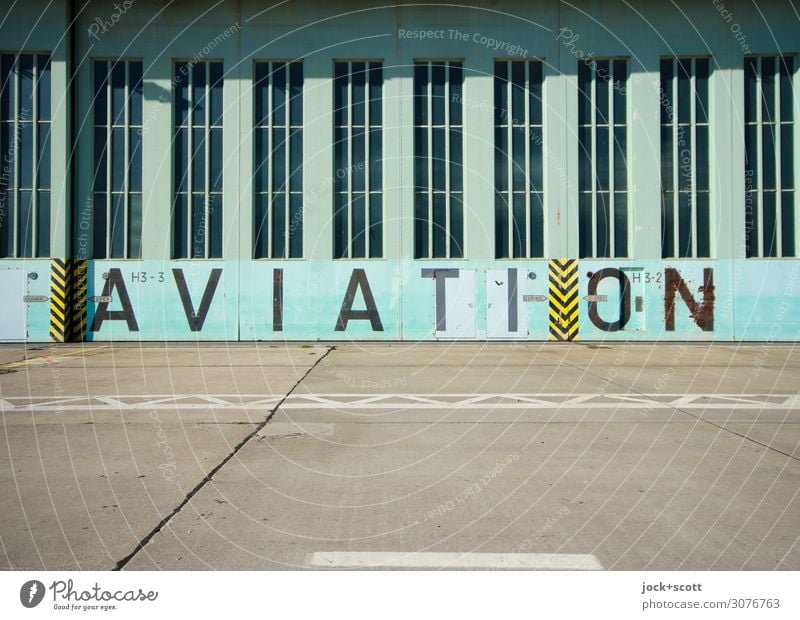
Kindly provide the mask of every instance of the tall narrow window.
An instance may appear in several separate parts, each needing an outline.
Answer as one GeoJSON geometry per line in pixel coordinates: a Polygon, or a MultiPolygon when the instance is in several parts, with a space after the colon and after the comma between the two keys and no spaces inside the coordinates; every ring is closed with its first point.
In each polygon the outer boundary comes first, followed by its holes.
{"type": "Polygon", "coordinates": [[[50,140],[51,98],[50,55],[46,54],[1,54],[0,62],[0,257],[47,257],[50,253],[50,205],[51,173],[50,140]]]}
{"type": "Polygon", "coordinates": [[[382,256],[382,62],[336,62],[334,70],[334,258],[374,258],[382,256]]]}
{"type": "Polygon", "coordinates": [[[415,258],[463,258],[463,140],[462,136],[463,108],[462,93],[463,71],[461,62],[444,61],[418,62],[414,65],[414,141],[415,217],[414,234],[415,258]]]}
{"type": "Polygon", "coordinates": [[[542,79],[542,61],[499,61],[494,64],[495,153],[495,258],[517,258],[540,257],[544,256],[543,168],[542,79]]]}
{"type": "Polygon", "coordinates": [[[255,163],[254,258],[301,258],[303,254],[303,68],[302,62],[257,62],[255,66],[255,163]]]}
{"type": "Polygon", "coordinates": [[[745,174],[745,232],[747,257],[795,257],[794,157],[793,78],[795,58],[779,56],[745,57],[745,149],[746,153],[745,174]]]}
{"type": "Polygon", "coordinates": [[[174,66],[175,110],[174,127],[174,184],[175,198],[173,218],[173,258],[222,258],[222,214],[223,150],[223,64],[219,62],[176,62],[174,66]]]}
{"type": "Polygon", "coordinates": [[[664,58],[660,66],[661,95],[660,99],[661,117],[662,258],[689,257],[710,257],[708,80],[709,76],[709,60],[705,58],[664,58]]]}
{"type": "Polygon", "coordinates": [[[99,60],[94,62],[94,166],[92,216],[92,258],[141,258],[142,204],[142,61],[113,61],[99,60]]]}
{"type": "Polygon", "coordinates": [[[579,163],[579,257],[627,257],[628,247],[627,164],[627,61],[623,59],[606,60],[578,60],[579,163]]]}

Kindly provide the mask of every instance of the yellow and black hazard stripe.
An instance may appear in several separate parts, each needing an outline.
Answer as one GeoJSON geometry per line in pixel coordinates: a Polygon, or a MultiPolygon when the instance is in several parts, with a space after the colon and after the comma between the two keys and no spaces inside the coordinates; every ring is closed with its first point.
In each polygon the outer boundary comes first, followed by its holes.
{"type": "Polygon", "coordinates": [[[69,337],[72,342],[81,342],[85,340],[87,319],[87,274],[88,262],[84,260],[73,259],[72,264],[69,292],[70,322],[69,337]]]}
{"type": "Polygon", "coordinates": [[[549,322],[550,340],[561,341],[568,341],[579,340],[579,327],[578,302],[579,298],[578,261],[574,259],[558,259],[549,261],[549,294],[550,316],[549,322]]]}
{"type": "Polygon", "coordinates": [[[84,341],[86,332],[87,292],[87,261],[80,260],[53,258],[50,265],[50,341],[56,343],[84,341]]]}
{"type": "Polygon", "coordinates": [[[69,311],[68,288],[70,279],[69,272],[71,265],[70,261],[65,259],[53,258],[50,265],[50,342],[64,343],[67,337],[69,324],[69,311]]]}

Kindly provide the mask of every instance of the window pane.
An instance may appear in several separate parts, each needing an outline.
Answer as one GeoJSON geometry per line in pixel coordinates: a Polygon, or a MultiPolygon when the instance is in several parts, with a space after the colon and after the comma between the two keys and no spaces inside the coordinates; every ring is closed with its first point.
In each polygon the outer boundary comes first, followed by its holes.
{"type": "Polygon", "coordinates": [[[543,143],[542,128],[531,128],[529,132],[530,138],[529,147],[530,169],[529,167],[530,183],[529,188],[534,191],[543,191],[543,159],[542,155],[543,143]]]}
{"type": "Polygon", "coordinates": [[[445,130],[440,127],[435,127],[432,131],[432,186],[435,191],[444,191],[446,188],[445,172],[447,157],[445,150],[445,130]]]}
{"type": "Polygon", "coordinates": [[[794,187],[794,142],[793,138],[794,128],[794,124],[786,124],[781,126],[781,151],[780,155],[781,167],[781,183],[782,189],[789,189],[794,187]]]}
{"type": "Polygon", "coordinates": [[[0,57],[0,120],[11,120],[15,118],[16,114],[16,110],[15,103],[16,99],[15,86],[14,61],[14,56],[9,54],[2,54],[0,57]]]}
{"type": "Polygon", "coordinates": [[[223,230],[223,197],[221,193],[211,193],[208,197],[209,204],[208,215],[208,221],[210,225],[208,226],[209,244],[209,258],[222,258],[223,230]]]}
{"type": "Polygon", "coordinates": [[[507,129],[504,127],[499,127],[495,129],[495,186],[498,191],[508,190],[508,161],[509,157],[507,129]]]}
{"type": "Polygon", "coordinates": [[[382,168],[383,164],[382,153],[382,130],[379,128],[370,130],[369,139],[369,150],[370,154],[369,171],[369,186],[371,191],[382,189],[382,168]]]}
{"type": "Polygon", "coordinates": [[[446,241],[447,237],[447,204],[447,196],[443,193],[433,193],[433,214],[432,228],[433,240],[432,257],[437,258],[447,258],[447,253],[446,241]]]}
{"type": "Polygon", "coordinates": [[[595,255],[598,257],[610,257],[610,219],[611,215],[610,202],[610,195],[606,192],[597,192],[596,197],[595,226],[596,230],[596,251],[595,255]]]}
{"type": "Polygon", "coordinates": [[[462,191],[463,181],[462,155],[463,145],[461,128],[450,129],[450,139],[449,143],[450,149],[450,191],[455,192],[462,191]]]}
{"type": "Polygon", "coordinates": [[[443,63],[439,62],[431,63],[432,89],[432,124],[436,126],[445,124],[445,68],[443,63]]]}
{"type": "Polygon", "coordinates": [[[352,65],[352,92],[351,121],[353,125],[360,126],[365,125],[366,113],[365,107],[366,105],[366,73],[365,75],[366,65],[362,62],[354,62],[352,65]]]}
{"type": "Polygon", "coordinates": [[[757,119],[757,94],[756,90],[757,86],[757,58],[751,57],[747,57],[745,61],[745,123],[754,123],[757,119]]]}
{"type": "Polygon", "coordinates": [[[513,257],[517,258],[527,256],[527,233],[525,193],[515,193],[513,197],[512,214],[512,245],[513,257]]]}
{"type": "Polygon", "coordinates": [[[762,127],[762,143],[763,165],[763,189],[776,189],[775,150],[775,125],[765,124],[762,127]]]}
{"type": "Polygon", "coordinates": [[[512,130],[512,147],[513,151],[512,170],[513,190],[518,191],[526,190],[526,175],[525,144],[527,139],[525,126],[515,126],[512,130]]]}
{"type": "Polygon", "coordinates": [[[696,157],[696,184],[697,190],[709,190],[709,149],[708,126],[698,126],[696,129],[696,145],[695,149],[696,157]]]}
{"type": "Polygon", "coordinates": [[[141,143],[142,137],[139,128],[129,130],[129,190],[135,192],[142,192],[142,148],[141,143]]]}
{"type": "Polygon", "coordinates": [[[592,150],[592,130],[591,126],[578,128],[579,142],[578,146],[579,150],[579,191],[590,191],[593,189],[592,182],[592,164],[591,160],[592,150]]]}
{"type": "Polygon", "coordinates": [[[255,125],[260,126],[267,125],[269,121],[269,74],[270,70],[269,63],[255,63],[255,82],[254,86],[255,92],[255,125]]]}
{"type": "Polygon", "coordinates": [[[709,196],[708,192],[698,192],[696,199],[696,217],[697,239],[697,257],[710,257],[710,224],[709,201],[709,196]]]}
{"type": "Polygon", "coordinates": [[[598,127],[596,131],[597,146],[596,149],[596,163],[595,161],[597,179],[596,180],[596,187],[597,191],[607,191],[609,187],[609,129],[606,127],[598,127]]]}
{"type": "Polygon", "coordinates": [[[192,160],[191,164],[192,176],[192,192],[201,192],[205,191],[205,166],[206,162],[205,149],[206,130],[203,128],[192,129],[192,160]]]}
{"type": "Polygon", "coordinates": [[[272,258],[286,258],[286,205],[285,194],[279,193],[272,196],[272,216],[271,220],[272,228],[272,258]]]}
{"type": "Polygon", "coordinates": [[[428,121],[428,102],[427,98],[428,78],[428,63],[415,63],[414,70],[414,125],[425,125],[428,121]]]}
{"type": "Polygon", "coordinates": [[[351,258],[364,258],[366,255],[366,212],[365,195],[362,193],[353,194],[352,209],[352,239],[351,258]]]}
{"type": "Polygon", "coordinates": [[[542,99],[542,63],[538,61],[531,61],[529,64],[530,106],[530,123],[533,125],[542,125],[542,110],[543,106],[542,99]]]}
{"type": "Polygon", "coordinates": [[[222,192],[224,170],[223,159],[222,128],[216,128],[209,131],[210,137],[210,159],[209,163],[210,173],[210,192],[222,192]]]}
{"type": "Polygon", "coordinates": [[[107,194],[103,193],[96,193],[93,195],[92,208],[92,258],[107,258],[106,240],[107,228],[107,194]]]}
{"type": "Polygon", "coordinates": [[[627,96],[626,92],[627,84],[627,60],[613,60],[614,80],[613,96],[614,98],[614,123],[618,125],[627,124],[627,96]]]}
{"type": "Polygon", "coordinates": [[[776,192],[763,192],[763,257],[777,257],[776,202],[776,192]]]}
{"type": "Polygon", "coordinates": [[[125,246],[124,242],[125,228],[125,198],[124,194],[118,193],[111,194],[111,220],[110,222],[111,228],[110,232],[111,236],[110,243],[111,253],[110,257],[115,258],[124,258],[125,246]]]}
{"type": "Polygon", "coordinates": [[[508,214],[509,210],[508,197],[508,193],[495,192],[495,258],[509,258],[509,253],[508,214]]]}
{"type": "Polygon", "coordinates": [[[591,123],[592,119],[592,115],[591,108],[592,104],[591,97],[591,70],[588,61],[578,60],[578,75],[579,105],[578,109],[579,115],[579,125],[585,125],[591,123]]]}
{"type": "Polygon", "coordinates": [[[175,119],[175,126],[183,126],[188,125],[188,121],[189,101],[188,94],[189,74],[190,70],[187,63],[180,62],[175,64],[174,80],[175,98],[174,96],[175,119]]]}
{"type": "Polygon", "coordinates": [[[141,244],[142,222],[142,194],[131,194],[129,197],[129,225],[128,258],[141,258],[141,244]]]}
{"type": "Polygon", "coordinates": [[[205,246],[206,244],[206,203],[205,196],[201,194],[193,194],[191,198],[191,236],[192,258],[205,258],[206,254],[205,246]]]}
{"type": "Polygon", "coordinates": [[[675,257],[674,238],[674,193],[670,191],[662,191],[661,219],[662,245],[662,258],[675,257]]]}
{"type": "Polygon", "coordinates": [[[273,149],[272,150],[272,192],[285,191],[286,175],[286,163],[285,156],[286,143],[285,145],[286,133],[284,128],[274,128],[272,132],[273,149]]]}
{"type": "Polygon", "coordinates": [[[303,83],[303,64],[299,62],[290,63],[290,121],[293,126],[301,126],[303,122],[303,101],[302,97],[303,83]]]}
{"type": "Polygon", "coordinates": [[[46,257],[50,255],[50,191],[39,191],[37,194],[37,228],[36,255],[42,257],[46,257]]]}
{"type": "Polygon", "coordinates": [[[508,63],[504,62],[494,62],[495,69],[494,86],[494,122],[496,126],[506,124],[509,117],[508,111],[507,80],[507,73],[508,63]]]}
{"type": "Polygon", "coordinates": [[[695,78],[696,86],[696,123],[708,123],[708,87],[709,65],[708,59],[697,59],[695,62],[696,74],[695,78]]]}
{"type": "Polygon", "coordinates": [[[462,125],[462,111],[463,107],[462,90],[463,72],[461,63],[454,62],[450,64],[450,82],[449,86],[450,98],[450,124],[459,126],[462,125]]]}
{"type": "Polygon", "coordinates": [[[351,185],[352,191],[361,192],[365,191],[365,170],[366,144],[365,129],[362,127],[354,127],[352,131],[352,146],[353,150],[352,171],[352,183],[351,185]]]}
{"type": "Polygon", "coordinates": [[[38,152],[37,169],[36,173],[37,177],[37,187],[41,189],[49,189],[51,182],[51,167],[50,144],[50,123],[39,123],[38,126],[38,152]]]}
{"type": "Polygon", "coordinates": [[[334,195],[334,258],[348,258],[348,235],[349,207],[348,199],[346,194],[338,193],[334,195]]]}
{"type": "Polygon", "coordinates": [[[615,142],[613,155],[614,157],[614,188],[618,191],[623,191],[627,189],[627,134],[626,127],[619,126],[614,128],[614,136],[615,142]]]}
{"type": "Polygon", "coordinates": [[[690,193],[681,192],[678,198],[679,203],[678,210],[678,257],[692,257],[692,197],[690,193]]]}
{"type": "Polygon", "coordinates": [[[627,221],[627,194],[623,192],[615,192],[614,197],[614,256],[618,258],[623,258],[628,256],[627,249],[628,226],[627,221]]]}
{"type": "Polygon", "coordinates": [[[781,247],[781,255],[784,257],[795,257],[795,227],[794,204],[794,192],[790,191],[785,191],[781,193],[781,228],[782,232],[781,247]]]}
{"type": "Polygon", "coordinates": [[[289,258],[301,258],[303,254],[303,195],[294,193],[290,195],[289,248],[289,258]]]}
{"type": "Polygon", "coordinates": [[[379,193],[370,194],[369,217],[370,221],[369,234],[369,254],[370,258],[379,258],[383,256],[382,249],[382,195],[379,193]]]}
{"type": "Polygon", "coordinates": [[[681,124],[687,124],[691,122],[691,59],[679,59],[677,63],[678,81],[678,122],[681,124]]]}
{"type": "Polygon", "coordinates": [[[452,193],[450,199],[450,256],[453,258],[463,258],[463,202],[461,193],[452,193]]]}
{"type": "Polygon", "coordinates": [[[255,198],[254,239],[254,258],[269,258],[268,246],[269,232],[268,208],[269,200],[268,196],[257,194],[255,198]]]}
{"type": "Polygon", "coordinates": [[[142,99],[143,95],[142,72],[143,70],[141,61],[131,61],[128,63],[129,69],[129,116],[131,125],[138,126],[142,126],[142,99]]]}
{"type": "Polygon", "coordinates": [[[526,68],[526,63],[521,61],[515,61],[511,63],[512,99],[512,117],[514,125],[524,124],[526,120],[525,104],[526,100],[525,84],[526,78],[525,74],[526,68]]]}
{"type": "Polygon", "coordinates": [[[762,57],[761,60],[762,121],[768,123],[776,122],[775,111],[775,57],[762,57]]]}
{"type": "Polygon", "coordinates": [[[794,59],[791,57],[783,57],[780,62],[780,88],[781,110],[781,118],[782,122],[791,122],[793,119],[793,107],[794,103],[793,94],[792,76],[794,68],[794,59]]]}
{"type": "Polygon", "coordinates": [[[175,258],[188,258],[187,230],[189,225],[188,208],[188,198],[186,194],[178,194],[175,198],[174,214],[173,219],[173,253],[175,258]]]}
{"type": "Polygon", "coordinates": [[[223,122],[223,115],[224,111],[223,98],[223,64],[218,62],[209,63],[210,93],[210,110],[209,119],[210,125],[222,127],[223,122]]]}
{"type": "Polygon", "coordinates": [[[544,211],[543,207],[542,194],[537,192],[530,193],[530,243],[531,247],[530,252],[531,257],[544,257],[544,238],[544,211]]]}
{"type": "Polygon", "coordinates": [[[609,100],[610,68],[609,61],[597,61],[595,75],[596,120],[597,125],[603,125],[610,124],[609,113],[609,100]]]}
{"type": "Polygon", "coordinates": [[[592,193],[584,192],[579,194],[579,255],[581,258],[593,256],[592,215],[592,193]]]}
{"type": "Polygon", "coordinates": [[[126,82],[126,66],[124,62],[116,62],[111,65],[111,120],[113,125],[125,125],[126,82]]]}
{"type": "Polygon", "coordinates": [[[745,231],[746,255],[748,258],[758,256],[759,246],[758,215],[758,203],[757,205],[758,196],[756,192],[747,192],[745,196],[745,231]]]}
{"type": "Polygon", "coordinates": [[[670,57],[669,59],[662,59],[660,63],[660,87],[661,91],[660,104],[660,116],[662,125],[671,124],[674,118],[673,77],[674,73],[673,69],[674,61],[670,57]]]}
{"type": "Polygon", "coordinates": [[[273,63],[273,71],[272,75],[273,87],[272,93],[273,97],[272,120],[273,125],[286,125],[286,107],[287,83],[286,67],[285,63],[273,63]]]}
{"type": "Polygon", "coordinates": [[[205,126],[206,122],[206,85],[207,81],[206,79],[207,63],[199,62],[192,67],[192,101],[193,105],[192,122],[194,126],[205,126]]]}
{"type": "Polygon", "coordinates": [[[19,87],[20,93],[19,110],[28,110],[27,119],[30,119],[30,111],[34,110],[33,99],[33,56],[29,54],[23,54],[19,56],[17,65],[18,67],[19,87]]]}
{"type": "Polygon", "coordinates": [[[370,63],[369,70],[369,91],[370,109],[369,113],[371,126],[378,126],[382,124],[382,93],[383,75],[381,63],[370,63]]]}
{"type": "Polygon", "coordinates": [[[298,192],[302,191],[303,175],[302,167],[303,167],[302,128],[293,128],[290,134],[290,190],[294,192],[298,192]]]}

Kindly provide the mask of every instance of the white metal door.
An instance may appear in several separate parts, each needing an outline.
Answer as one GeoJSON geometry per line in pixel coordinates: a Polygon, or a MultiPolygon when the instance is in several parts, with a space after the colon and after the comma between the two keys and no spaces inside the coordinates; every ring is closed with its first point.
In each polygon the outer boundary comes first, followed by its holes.
{"type": "Polygon", "coordinates": [[[14,270],[0,270],[0,342],[18,342],[27,340],[27,307],[23,298],[27,293],[27,279],[25,271],[18,269],[14,270]]]}
{"type": "Polygon", "coordinates": [[[518,339],[527,338],[528,334],[526,309],[523,298],[523,285],[522,276],[528,272],[512,268],[507,269],[491,269],[486,271],[486,287],[487,321],[486,330],[488,339],[518,339]]]}
{"type": "Polygon", "coordinates": [[[436,322],[434,328],[434,334],[436,338],[449,339],[474,339],[476,335],[476,310],[475,306],[476,290],[476,270],[457,269],[459,270],[448,270],[448,277],[441,278],[444,282],[444,295],[441,295],[441,288],[437,287],[439,292],[436,301],[436,322]]]}

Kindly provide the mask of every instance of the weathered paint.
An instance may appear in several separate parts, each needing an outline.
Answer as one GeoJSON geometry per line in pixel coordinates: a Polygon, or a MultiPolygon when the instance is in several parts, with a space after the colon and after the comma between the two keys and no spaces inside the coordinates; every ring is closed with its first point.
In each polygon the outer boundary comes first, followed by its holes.
{"type": "MultiPolygon", "coordinates": [[[[86,259],[90,248],[84,228],[92,202],[92,58],[140,57],[145,68],[143,115],[143,260],[88,260],[88,298],[102,296],[106,285],[124,284],[132,316],[124,315],[116,285],[109,306],[88,301],[87,340],[174,340],[437,339],[436,285],[450,292],[453,278],[424,277],[423,270],[472,275],[475,286],[459,291],[459,302],[475,311],[474,339],[501,334],[487,328],[487,271],[517,269],[518,294],[531,296],[519,312],[516,338],[541,341],[549,339],[548,260],[494,261],[493,182],[490,154],[493,142],[492,64],[496,58],[534,57],[544,59],[545,258],[575,258],[578,250],[576,52],[630,57],[629,144],[630,259],[579,260],[579,334],[581,340],[797,340],[800,335],[800,261],[793,259],[744,260],[744,138],[739,128],[743,114],[743,54],[797,52],[797,20],[779,0],[750,3],[727,1],[725,16],[714,3],[644,1],[630,5],[592,0],[577,2],[506,0],[455,5],[379,7],[351,1],[289,3],[266,7],[258,0],[164,4],[153,0],[139,0],[111,23],[112,6],[98,0],[86,2],[75,27],[78,65],[72,109],[68,63],[68,3],[30,0],[12,7],[0,27],[4,51],[52,51],[52,253],[55,258],[86,259]],[[224,62],[224,259],[170,261],[172,60],[198,57],[224,62]],[[385,60],[384,259],[332,261],[332,62],[346,57],[385,60]],[[411,261],[413,195],[412,60],[444,57],[464,59],[464,136],[465,260],[411,261]],[[709,81],[712,239],[712,260],[664,260],[660,259],[659,62],[663,55],[711,55],[713,71],[709,81]],[[304,260],[250,261],[253,230],[252,61],[298,58],[304,61],[304,260]],[[399,31],[443,30],[444,38],[409,39],[399,31]],[[365,282],[374,299],[375,311],[363,315],[365,282]],[[747,25],[746,48],[731,24],[747,25]],[[70,115],[75,115],[76,144],[68,134],[70,115]],[[486,45],[489,39],[505,44],[501,49],[486,45]]],[[[24,269],[30,299],[49,295],[49,260],[1,260],[0,269],[24,269]]],[[[25,303],[28,341],[49,339],[49,303],[25,303]]],[[[795,180],[800,179],[800,139],[795,139],[795,180]]],[[[795,96],[794,119],[800,119],[800,97],[795,96]]],[[[796,239],[800,240],[800,217],[795,217],[796,239]]]]}
{"type": "MultiPolygon", "coordinates": [[[[487,287],[497,283],[485,274],[517,270],[517,286],[509,292],[505,311],[527,295],[534,300],[523,303],[515,340],[545,341],[549,339],[548,266],[547,261],[462,261],[458,267],[447,261],[401,261],[255,261],[239,263],[235,261],[90,261],[88,269],[88,341],[154,340],[430,340],[448,337],[449,287],[456,287],[463,274],[478,274],[472,287],[460,291],[474,306],[474,340],[491,339],[493,331],[488,328],[487,287]],[[447,277],[433,278],[431,273],[444,270],[447,277]]],[[[580,340],[797,340],[800,336],[800,261],[769,261],[769,278],[753,277],[745,295],[733,296],[733,277],[745,277],[754,270],[750,261],[630,261],[626,263],[582,260],[578,261],[580,340]]],[[[27,296],[49,296],[48,261],[3,262],[4,267],[38,274],[36,279],[28,278],[27,296]]],[[[47,341],[50,321],[47,303],[28,303],[28,341],[47,341]]]]}

